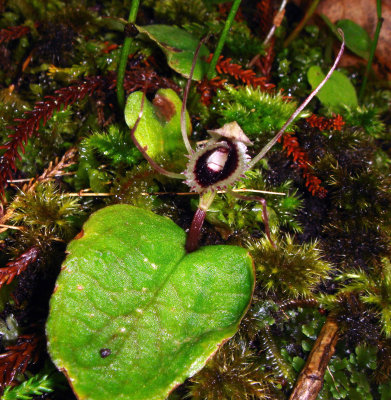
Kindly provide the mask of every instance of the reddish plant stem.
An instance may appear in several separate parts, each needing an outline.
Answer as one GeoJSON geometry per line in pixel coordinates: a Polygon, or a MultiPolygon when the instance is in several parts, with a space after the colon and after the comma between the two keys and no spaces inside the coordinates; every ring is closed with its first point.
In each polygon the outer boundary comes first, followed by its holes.
{"type": "Polygon", "coordinates": [[[235,197],[242,200],[251,201],[256,201],[261,203],[262,207],[262,215],[263,221],[265,228],[265,233],[270,242],[274,248],[278,248],[274,242],[271,237],[270,229],[269,220],[267,209],[267,203],[265,199],[261,197],[257,196],[244,196],[232,191],[231,194],[235,197]]]}
{"type": "Polygon", "coordinates": [[[206,211],[198,208],[193,218],[192,222],[187,238],[185,248],[187,253],[190,253],[198,249],[201,233],[201,231],[206,214],[206,211]]]}

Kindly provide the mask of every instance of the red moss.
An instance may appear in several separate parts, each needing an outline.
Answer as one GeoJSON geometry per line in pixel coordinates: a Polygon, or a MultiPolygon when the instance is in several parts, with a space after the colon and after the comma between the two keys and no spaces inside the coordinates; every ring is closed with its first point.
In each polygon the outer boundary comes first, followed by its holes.
{"type": "Polygon", "coordinates": [[[24,36],[30,32],[30,28],[26,26],[13,26],[15,27],[11,27],[5,28],[0,30],[0,44],[5,43],[9,41],[17,39],[24,36]]]}
{"type": "Polygon", "coordinates": [[[220,77],[216,77],[210,80],[204,79],[199,83],[197,87],[197,91],[201,94],[201,102],[207,106],[211,105],[212,98],[215,93],[217,89],[223,87],[224,85],[227,81],[226,79],[221,79],[220,77]]]}
{"type": "MultiPolygon", "coordinates": [[[[272,90],[276,85],[266,82],[266,77],[260,77],[251,69],[245,69],[239,64],[232,63],[230,58],[225,59],[220,55],[216,68],[217,74],[225,74],[243,82],[244,84],[249,85],[255,88],[258,87],[264,91],[272,90]]],[[[222,87],[228,80],[216,77],[210,80],[204,79],[198,85],[198,90],[201,94],[201,101],[206,105],[210,105],[211,100],[217,89],[222,87]]],[[[213,54],[209,55],[207,62],[211,61],[213,54]]]]}
{"type": "Polygon", "coordinates": [[[68,87],[57,90],[54,96],[47,96],[44,101],[37,102],[33,110],[28,111],[24,114],[24,118],[15,119],[16,125],[9,128],[14,131],[8,135],[8,141],[0,148],[5,150],[0,159],[0,195],[4,195],[4,191],[7,183],[7,179],[12,178],[12,174],[16,169],[16,160],[20,158],[19,151],[24,152],[24,147],[30,137],[36,133],[41,125],[44,127],[48,119],[52,116],[54,112],[67,107],[87,96],[90,96],[97,88],[103,84],[102,78],[98,77],[89,77],[68,87]]]}
{"type": "Polygon", "coordinates": [[[30,363],[36,363],[38,360],[41,347],[43,343],[43,337],[31,334],[29,335],[20,335],[15,345],[5,347],[6,352],[0,355],[0,388],[3,389],[13,381],[18,374],[22,374],[26,371],[27,367],[30,363]]]}
{"type": "Polygon", "coordinates": [[[240,64],[232,63],[230,57],[224,60],[223,56],[220,56],[217,64],[216,69],[219,74],[226,74],[231,76],[238,80],[240,80],[247,85],[258,87],[262,90],[269,90],[273,89],[276,85],[266,82],[266,77],[261,77],[257,76],[255,72],[251,69],[244,69],[240,64]]]}
{"type": "Polygon", "coordinates": [[[320,116],[313,115],[309,116],[306,120],[309,125],[314,128],[318,128],[321,131],[328,130],[341,131],[345,123],[343,120],[341,115],[337,115],[332,118],[328,118],[320,116]]]}
{"type": "Polygon", "coordinates": [[[260,37],[265,37],[269,31],[272,25],[274,10],[271,3],[271,0],[261,0],[256,3],[255,8],[255,18],[259,26],[260,30],[260,37]]]}
{"type": "Polygon", "coordinates": [[[0,288],[5,284],[10,284],[16,276],[17,276],[28,268],[28,266],[37,260],[39,253],[39,249],[36,247],[32,247],[26,251],[16,259],[12,261],[7,263],[6,267],[0,269],[0,288]]]}
{"type": "Polygon", "coordinates": [[[305,180],[305,184],[308,190],[312,195],[320,198],[324,198],[327,194],[327,190],[321,186],[321,180],[317,177],[311,172],[311,164],[308,158],[307,154],[301,147],[298,142],[297,138],[291,133],[285,133],[282,139],[283,141],[283,147],[286,151],[288,156],[292,157],[292,158],[295,163],[302,171],[302,175],[305,180]]]}
{"type": "MultiPolygon", "coordinates": [[[[20,158],[20,152],[24,153],[24,148],[28,140],[37,133],[40,126],[45,126],[46,122],[51,118],[54,112],[63,109],[88,96],[89,97],[99,91],[102,100],[107,92],[114,89],[116,84],[115,74],[110,74],[105,77],[98,76],[88,77],[76,82],[68,87],[56,90],[53,96],[46,96],[44,101],[37,102],[32,110],[25,113],[23,118],[15,119],[16,125],[9,127],[13,132],[8,135],[8,141],[3,145],[0,148],[5,150],[3,154],[0,158],[0,196],[4,201],[4,191],[7,185],[7,179],[11,179],[13,174],[16,170],[16,160],[20,158]]],[[[156,72],[150,69],[146,69],[141,63],[126,72],[124,86],[127,93],[141,89],[149,91],[156,91],[158,88],[169,87],[179,92],[179,88],[172,81],[166,78],[159,77],[156,72]]]]}

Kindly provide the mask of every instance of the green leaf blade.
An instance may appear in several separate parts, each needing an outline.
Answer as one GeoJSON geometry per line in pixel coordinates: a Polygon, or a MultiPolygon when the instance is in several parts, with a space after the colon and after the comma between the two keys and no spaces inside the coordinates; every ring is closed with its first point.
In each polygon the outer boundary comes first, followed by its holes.
{"type": "Polygon", "coordinates": [[[57,366],[65,370],[79,399],[164,399],[172,389],[199,370],[217,349],[219,344],[234,334],[251,298],[254,281],[252,262],[245,250],[234,246],[216,246],[206,247],[188,255],[184,253],[185,233],[170,220],[128,205],[118,205],[103,209],[93,215],[84,226],[84,236],[72,242],[51,303],[51,311],[47,326],[50,353],[57,366]],[[101,358],[102,349],[110,349],[107,357],[101,358]]]}
{"type": "MultiPolygon", "coordinates": [[[[135,137],[142,147],[147,147],[147,152],[149,156],[158,162],[165,163],[172,161],[183,169],[185,165],[182,165],[185,160],[184,156],[187,152],[186,148],[183,141],[180,121],[181,117],[182,100],[179,97],[172,89],[159,89],[152,104],[147,98],[144,102],[143,113],[135,133],[135,137]]],[[[131,93],[127,99],[125,110],[125,120],[128,126],[132,128],[140,114],[143,93],[139,91],[131,93]]],[[[191,124],[188,112],[185,112],[186,126],[186,131],[189,137],[191,131],[191,124]]]]}
{"type": "Polygon", "coordinates": [[[341,29],[344,33],[345,43],[347,48],[357,55],[367,60],[369,58],[370,50],[372,44],[372,40],[365,29],[351,20],[347,19],[340,20],[333,24],[326,15],[322,14],[321,16],[325,22],[334,34],[335,34],[339,40],[340,36],[337,29],[341,29]]]}
{"type": "MultiPolygon", "coordinates": [[[[147,26],[138,26],[139,31],[145,34],[159,46],[163,50],[167,57],[167,61],[170,67],[186,78],[189,78],[191,67],[193,62],[194,54],[199,43],[198,39],[186,31],[175,26],[163,25],[149,25],[147,26]]],[[[200,49],[199,56],[196,63],[192,79],[198,81],[202,79],[207,70],[208,64],[205,60],[209,55],[209,52],[206,46],[202,45],[200,49]]]]}
{"type": "MultiPolygon", "coordinates": [[[[345,107],[354,108],[358,107],[358,103],[356,91],[349,79],[342,72],[334,71],[330,78],[316,95],[321,102],[335,112],[340,112],[345,107]]],[[[313,90],[318,86],[320,82],[324,79],[325,75],[319,66],[312,66],[307,73],[307,78],[313,90]]]]}

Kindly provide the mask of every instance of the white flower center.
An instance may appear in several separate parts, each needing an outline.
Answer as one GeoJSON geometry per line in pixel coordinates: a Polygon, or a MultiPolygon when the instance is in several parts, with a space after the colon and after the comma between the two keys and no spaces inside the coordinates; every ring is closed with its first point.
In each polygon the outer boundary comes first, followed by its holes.
{"type": "Polygon", "coordinates": [[[229,151],[228,149],[223,147],[219,147],[218,149],[211,154],[208,158],[206,162],[207,164],[207,168],[213,172],[218,172],[222,171],[225,165],[228,158],[229,151]]]}

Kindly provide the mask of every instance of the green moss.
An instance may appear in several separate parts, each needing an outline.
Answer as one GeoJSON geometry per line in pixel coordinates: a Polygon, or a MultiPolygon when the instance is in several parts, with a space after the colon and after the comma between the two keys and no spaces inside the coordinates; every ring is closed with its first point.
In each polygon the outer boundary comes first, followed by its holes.
{"type": "MultiPolygon", "coordinates": [[[[278,187],[274,187],[267,183],[262,173],[258,170],[246,171],[245,177],[236,185],[236,189],[240,189],[249,190],[248,195],[255,196],[266,199],[269,219],[269,223],[271,232],[276,233],[280,230],[285,228],[295,232],[301,232],[301,227],[296,218],[301,205],[301,201],[297,195],[297,190],[292,188],[292,182],[288,181],[278,187]],[[279,194],[267,194],[268,191],[277,193],[279,194]],[[265,193],[257,193],[256,190],[267,192],[265,193]]],[[[208,211],[206,219],[212,224],[227,232],[242,231],[250,233],[260,229],[264,229],[264,224],[262,212],[262,204],[258,201],[251,201],[239,200],[233,195],[228,193],[216,198],[208,211]]],[[[246,192],[239,192],[240,195],[246,195],[246,192]]]]}
{"type": "Polygon", "coordinates": [[[237,121],[243,130],[250,139],[254,141],[257,147],[261,147],[265,145],[284,124],[294,111],[296,107],[295,103],[286,99],[281,93],[271,94],[247,86],[236,89],[230,86],[226,86],[225,90],[219,90],[215,102],[216,111],[220,117],[220,125],[230,122],[237,121]]]}
{"type": "Polygon", "coordinates": [[[267,238],[250,241],[248,245],[251,254],[253,258],[257,274],[259,290],[265,290],[272,293],[277,293],[280,298],[296,298],[300,296],[311,296],[313,291],[322,279],[326,279],[331,269],[331,265],[322,259],[322,252],[318,249],[319,244],[317,242],[313,243],[296,244],[291,236],[288,235],[276,241],[276,247],[274,247],[267,238]]]}
{"type": "Polygon", "coordinates": [[[245,343],[236,342],[232,340],[230,342],[222,346],[204,368],[203,370],[191,378],[189,388],[191,398],[197,400],[206,400],[229,399],[235,400],[248,399],[269,399],[272,392],[272,387],[276,385],[276,381],[271,374],[262,370],[258,365],[259,359],[255,352],[250,349],[245,343]]]}
{"type": "Polygon", "coordinates": [[[22,228],[21,235],[38,244],[45,241],[58,240],[68,238],[75,233],[75,217],[81,213],[77,198],[68,196],[60,192],[52,182],[37,184],[34,190],[27,190],[25,193],[21,192],[11,203],[10,208],[13,212],[11,217],[11,221],[22,228]]]}

